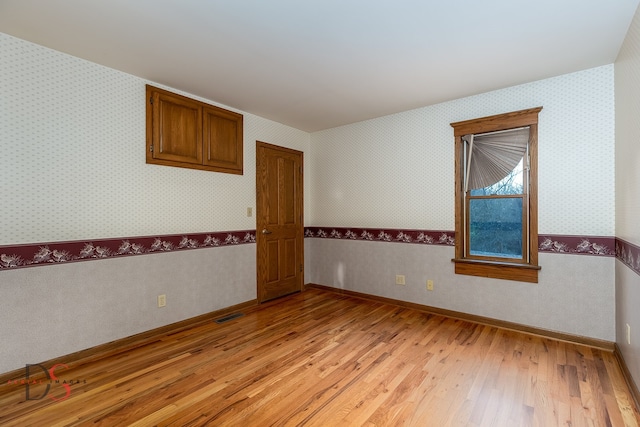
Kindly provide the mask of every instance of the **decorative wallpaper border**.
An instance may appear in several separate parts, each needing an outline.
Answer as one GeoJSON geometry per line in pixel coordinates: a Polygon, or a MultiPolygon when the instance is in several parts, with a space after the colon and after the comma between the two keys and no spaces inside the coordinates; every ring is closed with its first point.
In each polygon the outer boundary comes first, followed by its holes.
{"type": "Polygon", "coordinates": [[[410,230],[400,229],[381,229],[359,228],[327,227],[305,227],[305,238],[324,238],[375,241],[424,244],[435,244],[453,246],[455,243],[454,236],[454,232],[450,231],[410,230]]]}
{"type": "MultiPolygon", "coordinates": [[[[110,258],[209,247],[217,247],[256,243],[255,230],[236,231],[102,239],[0,246],[0,271],[17,268],[110,258]]],[[[615,256],[640,275],[640,247],[612,237],[557,235],[539,235],[539,252],[602,256],[615,256]]],[[[454,231],[403,229],[353,228],[342,227],[305,227],[304,238],[322,238],[451,246],[455,245],[454,231]]]]}
{"type": "MultiPolygon", "coordinates": [[[[622,261],[640,275],[640,248],[612,237],[564,235],[538,235],[538,250],[542,253],[555,253],[615,257],[624,257],[628,261],[622,261]]],[[[393,242],[455,246],[455,233],[450,231],[383,229],[347,228],[341,227],[306,227],[305,232],[305,238],[322,238],[360,240],[393,242]]]]}
{"type": "MultiPolygon", "coordinates": [[[[455,246],[455,233],[451,231],[387,229],[349,228],[339,227],[306,227],[304,237],[378,241],[455,246]]],[[[539,235],[539,252],[609,256],[615,256],[615,238],[609,237],[560,235],[539,235]]]]}
{"type": "Polygon", "coordinates": [[[255,230],[249,231],[238,231],[172,235],[89,240],[31,244],[0,246],[0,270],[24,267],[119,257],[190,249],[256,243],[255,230]]]}
{"type": "Polygon", "coordinates": [[[616,258],[618,259],[628,267],[632,269],[636,273],[640,275],[640,247],[632,244],[621,239],[617,238],[616,241],[616,258]]]}
{"type": "Polygon", "coordinates": [[[538,248],[539,252],[550,253],[580,254],[582,255],[612,256],[616,255],[615,245],[616,241],[615,237],[586,236],[564,235],[538,235],[538,248]]]}

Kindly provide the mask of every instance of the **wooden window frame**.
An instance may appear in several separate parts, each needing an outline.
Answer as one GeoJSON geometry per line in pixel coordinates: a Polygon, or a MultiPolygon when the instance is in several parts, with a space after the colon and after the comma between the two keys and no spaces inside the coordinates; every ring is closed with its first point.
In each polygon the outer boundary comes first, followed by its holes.
{"type": "Polygon", "coordinates": [[[537,211],[538,187],[537,182],[538,170],[537,163],[538,131],[538,114],[543,107],[529,109],[459,122],[450,123],[454,130],[455,150],[455,258],[451,260],[455,265],[455,274],[461,274],[534,283],[538,283],[538,272],[541,268],[538,264],[538,215],[537,211]],[[465,217],[465,204],[467,200],[464,194],[464,153],[462,136],[470,134],[478,134],[519,128],[528,126],[530,130],[529,143],[529,170],[528,207],[529,225],[528,230],[527,245],[528,259],[512,261],[506,259],[480,259],[468,255],[468,226],[465,217]]]}

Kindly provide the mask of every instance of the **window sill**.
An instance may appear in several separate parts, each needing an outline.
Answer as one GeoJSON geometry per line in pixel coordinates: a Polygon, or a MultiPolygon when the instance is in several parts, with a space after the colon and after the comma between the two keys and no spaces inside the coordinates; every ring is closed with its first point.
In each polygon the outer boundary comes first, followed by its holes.
{"type": "Polygon", "coordinates": [[[503,262],[486,261],[463,259],[451,259],[455,264],[455,273],[458,274],[468,275],[491,278],[510,280],[533,283],[538,283],[538,272],[541,268],[540,266],[525,264],[518,264],[503,262]]]}

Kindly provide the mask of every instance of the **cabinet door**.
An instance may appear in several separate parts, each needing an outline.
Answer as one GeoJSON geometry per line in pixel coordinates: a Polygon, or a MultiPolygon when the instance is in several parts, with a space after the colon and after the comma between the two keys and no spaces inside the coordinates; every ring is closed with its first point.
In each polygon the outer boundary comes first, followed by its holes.
{"type": "Polygon", "coordinates": [[[153,159],[192,164],[202,164],[202,107],[196,102],[180,96],[174,96],[163,92],[155,91],[152,95],[153,125],[153,147],[151,151],[153,159]]]}
{"type": "Polygon", "coordinates": [[[217,170],[240,174],[243,174],[243,119],[242,115],[220,109],[203,107],[203,133],[204,155],[203,164],[212,167],[217,170]]]}

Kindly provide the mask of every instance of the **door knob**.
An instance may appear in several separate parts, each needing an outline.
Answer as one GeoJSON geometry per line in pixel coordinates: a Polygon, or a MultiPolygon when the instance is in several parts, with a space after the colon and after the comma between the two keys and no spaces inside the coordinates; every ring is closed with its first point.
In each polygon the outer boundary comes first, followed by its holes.
{"type": "Polygon", "coordinates": [[[262,230],[262,234],[271,234],[272,232],[268,230],[266,228],[262,230]]]}

